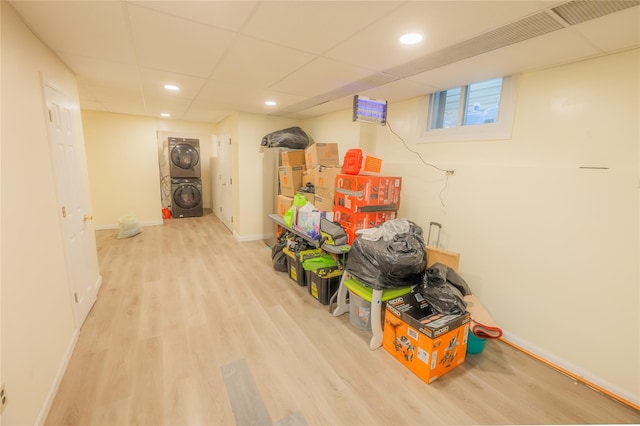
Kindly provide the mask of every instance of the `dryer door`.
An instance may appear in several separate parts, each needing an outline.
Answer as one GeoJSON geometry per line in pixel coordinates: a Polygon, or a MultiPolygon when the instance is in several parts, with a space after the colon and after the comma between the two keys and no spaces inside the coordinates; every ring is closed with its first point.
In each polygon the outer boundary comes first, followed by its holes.
{"type": "Polygon", "coordinates": [[[183,184],[176,189],[173,194],[173,200],[176,205],[183,209],[187,210],[192,209],[196,207],[200,204],[201,200],[201,191],[195,185],[189,184],[183,184]]]}
{"type": "Polygon", "coordinates": [[[170,159],[170,173],[171,177],[200,177],[200,169],[199,146],[195,143],[175,142],[170,144],[170,151],[169,155],[170,159]]]}

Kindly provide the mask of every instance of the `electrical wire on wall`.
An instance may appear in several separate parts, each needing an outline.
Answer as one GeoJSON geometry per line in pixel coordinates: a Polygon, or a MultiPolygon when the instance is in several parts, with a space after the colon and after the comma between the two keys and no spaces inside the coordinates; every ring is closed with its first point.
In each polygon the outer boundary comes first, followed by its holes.
{"type": "Polygon", "coordinates": [[[439,194],[439,198],[441,203],[444,208],[445,204],[443,197],[443,195],[448,185],[448,180],[450,176],[454,175],[455,170],[451,169],[444,169],[437,166],[431,163],[426,162],[422,157],[420,153],[409,148],[405,140],[393,130],[387,118],[386,124],[392,134],[396,136],[400,140],[404,146],[406,150],[417,155],[421,162],[426,165],[444,173],[445,173],[445,182],[443,187],[439,194]]]}
{"type": "Polygon", "coordinates": [[[171,191],[171,179],[169,170],[168,143],[165,138],[162,143],[159,165],[161,177],[160,180],[161,197],[162,207],[171,207],[172,202],[171,191]]]}

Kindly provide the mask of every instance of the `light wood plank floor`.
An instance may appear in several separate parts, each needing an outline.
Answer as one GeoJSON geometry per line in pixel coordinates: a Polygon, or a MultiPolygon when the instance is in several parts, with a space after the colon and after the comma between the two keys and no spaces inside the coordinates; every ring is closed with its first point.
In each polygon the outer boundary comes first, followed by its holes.
{"type": "Polygon", "coordinates": [[[211,212],[201,218],[171,219],[164,226],[146,227],[138,237],[116,240],[117,230],[96,232],[103,285],[97,301],[87,319],[46,423],[50,425],[234,425],[236,421],[221,369],[238,361],[245,362],[272,424],[355,425],[640,423],[638,412],[567,377],[503,343],[489,340],[483,353],[467,356],[467,362],[428,386],[381,348],[372,352],[368,348],[369,333],[352,328],[347,315],[332,317],[327,309],[283,273],[272,270],[270,250],[262,241],[239,243],[211,212]]]}

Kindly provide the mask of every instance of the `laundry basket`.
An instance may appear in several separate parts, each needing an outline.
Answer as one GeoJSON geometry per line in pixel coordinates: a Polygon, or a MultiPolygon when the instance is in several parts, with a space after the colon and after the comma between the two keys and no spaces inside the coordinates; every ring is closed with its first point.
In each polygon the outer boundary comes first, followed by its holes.
{"type": "Polygon", "coordinates": [[[119,218],[119,232],[116,238],[120,239],[132,237],[141,233],[141,230],[138,218],[132,215],[126,215],[119,218]]]}

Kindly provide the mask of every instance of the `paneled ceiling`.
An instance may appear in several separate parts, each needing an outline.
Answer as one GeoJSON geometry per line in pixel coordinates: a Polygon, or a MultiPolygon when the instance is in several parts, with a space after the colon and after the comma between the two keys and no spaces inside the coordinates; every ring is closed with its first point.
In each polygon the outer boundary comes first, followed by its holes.
{"type": "Polygon", "coordinates": [[[82,109],[151,116],[170,113],[172,118],[191,121],[218,122],[235,111],[299,118],[311,117],[350,107],[354,94],[388,100],[399,101],[483,79],[573,62],[638,47],[640,43],[640,0],[587,1],[364,1],[10,1],[39,40],[52,49],[77,77],[82,109]],[[423,42],[408,47],[397,41],[406,31],[424,34],[423,42]],[[181,87],[176,93],[163,89],[166,83],[181,87]],[[277,102],[276,106],[265,106],[266,99],[277,102]]]}

